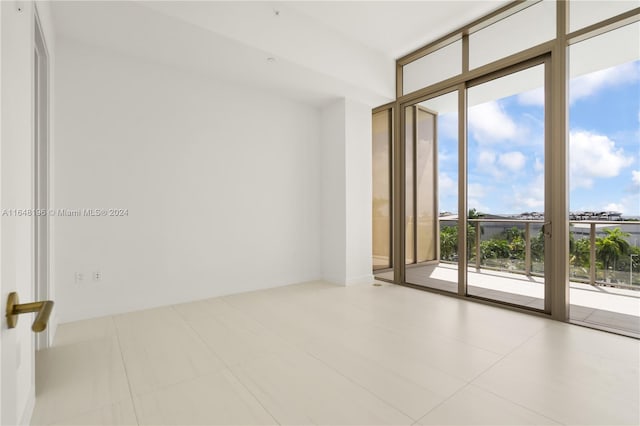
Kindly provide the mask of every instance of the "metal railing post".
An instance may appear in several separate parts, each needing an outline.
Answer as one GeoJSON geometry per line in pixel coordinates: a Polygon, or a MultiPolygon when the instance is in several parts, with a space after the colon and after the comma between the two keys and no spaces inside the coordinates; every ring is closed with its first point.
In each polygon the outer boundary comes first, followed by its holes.
{"type": "Polygon", "coordinates": [[[476,257],[475,262],[477,270],[478,269],[480,269],[480,222],[476,220],[475,225],[475,251],[476,257]]]}
{"type": "Polygon", "coordinates": [[[596,224],[592,222],[590,225],[590,245],[589,268],[589,281],[591,285],[595,285],[596,279],[596,249],[595,245],[596,235],[596,224]]]}
{"type": "Polygon", "coordinates": [[[530,222],[526,222],[525,225],[525,273],[527,276],[531,275],[531,251],[530,228],[530,222]]]}

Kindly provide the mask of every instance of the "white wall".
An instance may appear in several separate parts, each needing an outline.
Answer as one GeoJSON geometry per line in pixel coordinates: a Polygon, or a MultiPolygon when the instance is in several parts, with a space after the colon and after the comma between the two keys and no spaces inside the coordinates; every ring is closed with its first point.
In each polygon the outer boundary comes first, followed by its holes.
{"type": "Polygon", "coordinates": [[[321,110],[322,214],[322,255],[323,279],[340,285],[363,284],[372,282],[372,220],[371,216],[372,196],[371,107],[351,100],[343,99],[330,104],[321,110]]]}
{"type": "Polygon", "coordinates": [[[344,184],[346,191],[346,231],[345,235],[346,243],[346,285],[373,283],[372,266],[372,118],[371,107],[358,102],[347,100],[345,104],[346,127],[345,144],[345,168],[346,180],[344,184]]]}
{"type": "Polygon", "coordinates": [[[207,81],[166,68],[84,46],[68,40],[58,40],[56,60],[55,208],[128,208],[127,217],[55,217],[54,255],[57,308],[62,322],[317,279],[321,277],[320,242],[319,112],[312,107],[213,80],[207,81]],[[103,281],[94,283],[91,275],[100,270],[103,281]],[[83,283],[75,283],[76,271],[85,274],[83,283]]]}
{"type": "Polygon", "coordinates": [[[346,204],[346,188],[344,184],[346,178],[345,159],[345,140],[346,130],[345,115],[346,109],[344,100],[340,100],[329,105],[321,110],[321,141],[322,145],[321,154],[322,180],[322,263],[323,279],[333,283],[344,284],[346,275],[346,218],[345,214],[346,204]]]}

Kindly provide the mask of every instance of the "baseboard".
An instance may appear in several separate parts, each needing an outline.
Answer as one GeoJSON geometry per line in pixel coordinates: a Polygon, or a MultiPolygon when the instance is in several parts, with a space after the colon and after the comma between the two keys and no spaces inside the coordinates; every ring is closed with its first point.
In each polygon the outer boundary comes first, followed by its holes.
{"type": "Polygon", "coordinates": [[[360,285],[372,284],[375,280],[373,274],[368,274],[357,277],[346,278],[342,277],[339,278],[335,277],[326,277],[328,276],[323,277],[323,281],[325,281],[334,284],[343,286],[360,285]]]}
{"type": "Polygon", "coordinates": [[[345,283],[344,285],[347,286],[356,285],[360,285],[373,284],[375,280],[373,274],[368,274],[357,277],[348,278],[345,283]]]}

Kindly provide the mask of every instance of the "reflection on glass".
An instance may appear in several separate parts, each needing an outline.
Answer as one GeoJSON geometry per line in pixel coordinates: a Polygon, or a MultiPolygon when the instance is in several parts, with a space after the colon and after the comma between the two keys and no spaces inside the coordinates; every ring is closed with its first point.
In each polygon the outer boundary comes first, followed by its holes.
{"type": "Polygon", "coordinates": [[[638,1],[615,0],[587,1],[569,1],[569,11],[570,15],[569,24],[569,32],[578,30],[587,26],[610,18],[638,7],[638,1]]]}
{"type": "Polygon", "coordinates": [[[436,259],[436,223],[437,211],[435,200],[435,164],[434,160],[435,148],[435,124],[436,118],[435,114],[419,106],[416,110],[417,117],[416,136],[416,178],[417,228],[416,232],[417,242],[417,263],[436,259]]]}
{"type": "Polygon", "coordinates": [[[403,94],[407,94],[455,76],[462,72],[462,41],[458,40],[427,55],[408,64],[403,67],[403,94]]]}
{"type": "Polygon", "coordinates": [[[539,231],[544,223],[545,174],[544,167],[545,152],[544,81],[544,65],[539,65],[469,88],[468,93],[468,205],[470,209],[468,216],[469,261],[468,282],[468,294],[543,310],[545,289],[543,276],[533,275],[534,270],[543,271],[544,235],[539,231]]]}
{"type": "Polygon", "coordinates": [[[409,283],[457,293],[457,262],[458,258],[457,235],[457,203],[458,147],[458,92],[455,91],[441,96],[423,101],[416,105],[418,121],[417,126],[416,155],[418,229],[417,233],[418,263],[406,269],[406,281],[409,283]]]}
{"type": "Polygon", "coordinates": [[[391,268],[391,168],[391,110],[383,110],[372,115],[372,135],[373,139],[372,154],[373,184],[372,228],[373,260],[373,270],[391,268]]]}
{"type": "Polygon", "coordinates": [[[415,247],[414,230],[415,217],[414,210],[414,161],[414,107],[407,107],[405,110],[405,157],[406,161],[405,170],[405,180],[406,184],[405,195],[405,233],[406,237],[405,250],[405,263],[409,264],[414,262],[415,257],[414,248],[415,247]]]}
{"type": "Polygon", "coordinates": [[[489,26],[469,35],[469,60],[470,68],[473,69],[551,40],[556,36],[556,1],[543,0],[489,26]]]}

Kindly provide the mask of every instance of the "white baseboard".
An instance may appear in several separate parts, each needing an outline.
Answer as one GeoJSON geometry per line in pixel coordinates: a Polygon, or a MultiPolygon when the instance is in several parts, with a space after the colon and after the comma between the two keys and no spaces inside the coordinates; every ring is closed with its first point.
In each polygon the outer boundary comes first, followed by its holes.
{"type": "Polygon", "coordinates": [[[368,274],[357,277],[347,278],[346,282],[344,285],[348,286],[353,285],[360,285],[373,284],[375,280],[373,274],[368,274]]]}

